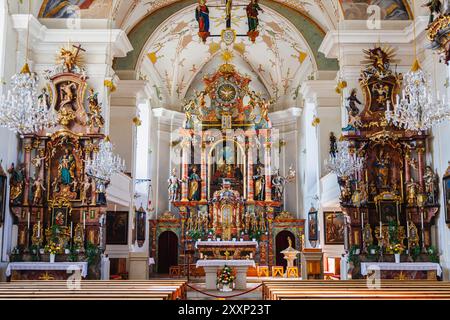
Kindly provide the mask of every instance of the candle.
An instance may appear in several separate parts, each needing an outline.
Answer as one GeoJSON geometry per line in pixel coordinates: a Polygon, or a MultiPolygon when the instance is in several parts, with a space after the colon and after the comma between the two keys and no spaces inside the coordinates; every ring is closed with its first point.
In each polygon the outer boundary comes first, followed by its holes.
{"type": "Polygon", "coordinates": [[[83,211],[83,227],[85,230],[86,226],[86,213],[87,212],[83,211]]]}
{"type": "Polygon", "coordinates": [[[38,222],[38,225],[37,238],[40,238],[40,219],[38,222]]]}
{"type": "Polygon", "coordinates": [[[74,237],[73,236],[73,222],[71,222],[70,231],[70,238],[74,237]]]}
{"type": "Polygon", "coordinates": [[[30,213],[28,210],[27,215],[27,227],[29,230],[30,226],[30,213]]]}

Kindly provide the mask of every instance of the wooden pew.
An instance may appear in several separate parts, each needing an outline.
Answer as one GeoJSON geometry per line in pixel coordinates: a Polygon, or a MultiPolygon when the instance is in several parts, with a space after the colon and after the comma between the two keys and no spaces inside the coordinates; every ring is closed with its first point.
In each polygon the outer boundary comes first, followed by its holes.
{"type": "Polygon", "coordinates": [[[72,290],[68,288],[67,281],[17,281],[6,283],[0,283],[0,300],[9,299],[32,299],[91,300],[124,300],[128,299],[145,300],[165,300],[186,299],[187,286],[186,281],[180,280],[159,280],[133,281],[98,281],[82,280],[80,284],[81,290],[72,290]]]}
{"type": "Polygon", "coordinates": [[[277,279],[263,281],[263,299],[272,300],[311,299],[399,299],[450,299],[450,282],[416,281],[382,280],[380,289],[372,289],[368,287],[365,280],[336,281],[330,282],[331,281],[308,280],[308,281],[284,279],[277,279]]]}

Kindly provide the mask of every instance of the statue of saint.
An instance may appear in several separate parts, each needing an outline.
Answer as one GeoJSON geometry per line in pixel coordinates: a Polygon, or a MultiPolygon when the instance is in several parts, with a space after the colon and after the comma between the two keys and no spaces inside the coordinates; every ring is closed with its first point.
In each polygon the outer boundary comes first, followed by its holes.
{"type": "Polygon", "coordinates": [[[82,205],[85,205],[89,203],[89,192],[91,188],[91,182],[89,178],[87,176],[84,181],[81,183],[80,190],[80,199],[82,203],[82,205]]]}
{"type": "Polygon", "coordinates": [[[168,181],[169,187],[168,185],[169,197],[169,201],[174,202],[172,201],[177,201],[179,198],[180,185],[180,181],[177,176],[176,173],[176,168],[173,168],[172,173],[169,178],[168,181]]]}
{"type": "Polygon", "coordinates": [[[46,190],[42,182],[42,180],[41,178],[37,178],[34,183],[33,186],[34,191],[33,198],[33,205],[38,205],[42,204],[43,196],[43,191],[45,191],[46,190]]]}
{"type": "Polygon", "coordinates": [[[199,25],[199,32],[202,33],[209,33],[210,23],[209,14],[209,10],[206,4],[206,0],[200,0],[198,5],[196,9],[196,19],[199,25]]]}
{"type": "Polygon", "coordinates": [[[231,28],[232,8],[232,0],[226,0],[226,28],[231,28]]]}
{"type": "Polygon", "coordinates": [[[416,204],[418,189],[418,184],[411,178],[410,182],[407,183],[407,202],[408,206],[415,206],[416,204]]]}
{"type": "Polygon", "coordinates": [[[64,154],[61,158],[60,157],[58,171],[59,169],[59,179],[63,185],[71,185],[73,180],[75,177],[75,160],[72,154],[70,154],[69,149],[66,148],[64,154]]]}
{"type": "Polygon", "coordinates": [[[23,164],[20,165],[16,168],[14,164],[13,162],[11,166],[7,171],[11,175],[10,182],[10,200],[15,204],[19,204],[21,200],[21,195],[22,197],[25,181],[25,165],[23,164]]]}
{"type": "Polygon", "coordinates": [[[436,199],[435,200],[436,189],[435,191],[436,183],[436,176],[433,170],[430,166],[427,166],[425,170],[424,178],[425,186],[425,192],[430,203],[434,203],[436,199]]]}
{"type": "Polygon", "coordinates": [[[75,97],[73,90],[77,88],[76,84],[73,82],[68,81],[67,83],[61,85],[60,88],[60,93],[61,101],[59,105],[58,110],[59,110],[63,109],[66,105],[70,105],[73,111],[76,111],[76,109],[73,105],[73,104],[75,97]]]}
{"type": "Polygon", "coordinates": [[[267,228],[266,227],[265,219],[264,218],[263,212],[262,209],[259,213],[259,229],[261,232],[265,232],[267,228]]]}
{"type": "Polygon", "coordinates": [[[251,1],[246,8],[246,11],[248,20],[249,32],[256,32],[259,25],[259,18],[258,20],[259,11],[263,12],[262,8],[258,5],[258,0],[251,0],[251,1]]]}
{"type": "Polygon", "coordinates": [[[279,172],[279,168],[278,170],[276,170],[275,176],[272,180],[272,187],[274,190],[275,196],[275,200],[280,201],[284,200],[283,199],[284,191],[284,186],[286,182],[284,177],[280,176],[279,172]]]}
{"type": "Polygon", "coordinates": [[[255,200],[262,201],[264,200],[265,190],[265,177],[263,173],[262,172],[261,166],[256,167],[256,175],[253,176],[254,183],[255,189],[255,200]]]}
{"type": "Polygon", "coordinates": [[[361,121],[359,115],[360,111],[356,104],[363,104],[358,100],[357,95],[357,89],[353,89],[351,92],[350,96],[346,99],[348,101],[348,105],[346,107],[348,114],[349,119],[347,127],[343,128],[343,131],[350,131],[354,130],[360,126],[361,125],[361,121]]]}
{"type": "Polygon", "coordinates": [[[98,101],[98,93],[94,92],[92,88],[89,90],[90,94],[88,98],[89,104],[89,119],[88,123],[91,128],[95,127],[99,128],[103,128],[104,124],[104,119],[102,115],[102,111],[101,106],[98,101]]]}
{"type": "Polygon", "coordinates": [[[189,200],[194,201],[199,201],[201,196],[201,184],[200,186],[201,179],[199,175],[197,173],[197,167],[193,165],[191,174],[189,177],[189,200]]]}
{"type": "Polygon", "coordinates": [[[389,155],[385,155],[384,151],[382,149],[379,155],[375,164],[377,169],[377,174],[379,187],[382,188],[387,187],[389,182],[390,160],[390,159],[389,155]]]}

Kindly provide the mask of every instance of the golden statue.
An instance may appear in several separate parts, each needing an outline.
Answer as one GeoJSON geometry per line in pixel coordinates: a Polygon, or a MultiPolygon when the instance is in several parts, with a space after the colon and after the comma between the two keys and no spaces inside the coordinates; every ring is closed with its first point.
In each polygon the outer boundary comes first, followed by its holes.
{"type": "Polygon", "coordinates": [[[98,93],[95,93],[92,87],[89,91],[90,94],[88,98],[89,104],[89,119],[88,123],[91,128],[95,127],[99,128],[103,128],[105,122],[103,116],[102,118],[102,113],[101,104],[99,104],[98,99],[98,93]]]}
{"type": "Polygon", "coordinates": [[[407,183],[407,202],[408,206],[415,206],[416,204],[418,189],[418,184],[411,178],[410,182],[407,183]]]}
{"type": "Polygon", "coordinates": [[[70,50],[64,49],[66,48],[61,48],[60,50],[60,54],[59,59],[63,64],[67,72],[71,72],[72,71],[74,66],[76,63],[76,58],[75,53],[70,50]]]}
{"type": "Polygon", "coordinates": [[[289,246],[289,248],[293,248],[292,245],[292,240],[290,236],[288,236],[287,239],[289,246]]]}
{"type": "Polygon", "coordinates": [[[78,223],[75,228],[73,242],[75,247],[81,250],[84,249],[84,231],[83,227],[81,223],[78,223]]]}
{"type": "Polygon", "coordinates": [[[43,195],[43,191],[46,191],[46,189],[43,184],[41,178],[37,178],[33,185],[34,190],[33,199],[33,205],[38,205],[42,203],[43,195]]]}
{"type": "Polygon", "coordinates": [[[255,188],[255,200],[261,201],[264,200],[265,178],[264,174],[261,172],[262,170],[260,166],[258,166],[256,170],[256,175],[253,176],[255,188]]]}

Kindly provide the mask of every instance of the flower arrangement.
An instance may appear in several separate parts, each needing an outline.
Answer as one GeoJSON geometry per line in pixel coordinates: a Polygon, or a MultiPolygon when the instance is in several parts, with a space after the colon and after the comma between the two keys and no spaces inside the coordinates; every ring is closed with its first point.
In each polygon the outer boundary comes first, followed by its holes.
{"type": "Polygon", "coordinates": [[[232,274],[232,270],[230,267],[226,266],[224,266],[220,273],[220,274],[217,279],[217,283],[219,284],[226,285],[230,285],[234,282],[235,278],[236,277],[232,274]]]}
{"type": "Polygon", "coordinates": [[[51,242],[45,246],[45,251],[50,254],[55,254],[55,255],[59,253],[62,249],[60,245],[53,242],[51,242]]]}
{"type": "Polygon", "coordinates": [[[395,243],[397,244],[391,244],[389,247],[389,251],[393,253],[394,254],[401,254],[405,249],[405,247],[401,244],[399,243],[395,243]]]}

